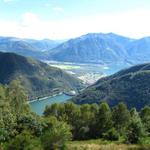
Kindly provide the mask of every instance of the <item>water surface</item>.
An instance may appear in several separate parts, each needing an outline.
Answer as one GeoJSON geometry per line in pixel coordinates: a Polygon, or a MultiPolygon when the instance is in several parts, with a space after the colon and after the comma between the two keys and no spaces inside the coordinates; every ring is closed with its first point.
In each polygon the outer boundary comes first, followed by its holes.
{"type": "Polygon", "coordinates": [[[53,97],[44,98],[46,99],[36,101],[30,102],[30,104],[32,111],[37,113],[38,115],[42,115],[47,104],[48,105],[55,103],[61,103],[65,102],[71,98],[72,97],[64,94],[60,94],[62,95],[58,95],[53,97]]]}

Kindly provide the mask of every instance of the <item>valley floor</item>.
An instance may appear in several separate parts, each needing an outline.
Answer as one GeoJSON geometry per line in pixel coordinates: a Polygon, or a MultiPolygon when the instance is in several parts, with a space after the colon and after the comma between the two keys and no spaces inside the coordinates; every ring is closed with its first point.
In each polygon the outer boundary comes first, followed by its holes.
{"type": "Polygon", "coordinates": [[[67,145],[67,146],[66,150],[150,150],[150,145],[135,145],[121,144],[112,142],[97,140],[89,140],[85,141],[77,141],[69,142],[67,145]]]}

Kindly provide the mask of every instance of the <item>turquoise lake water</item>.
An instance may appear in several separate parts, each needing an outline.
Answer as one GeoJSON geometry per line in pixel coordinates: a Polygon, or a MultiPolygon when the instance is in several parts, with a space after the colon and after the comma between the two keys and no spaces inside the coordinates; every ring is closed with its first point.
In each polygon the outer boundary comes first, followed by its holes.
{"type": "Polygon", "coordinates": [[[35,111],[38,115],[42,115],[44,111],[46,106],[54,103],[63,103],[70,99],[72,97],[64,94],[60,94],[62,95],[58,95],[53,97],[49,97],[42,100],[31,102],[30,103],[31,108],[34,113],[35,111]]]}

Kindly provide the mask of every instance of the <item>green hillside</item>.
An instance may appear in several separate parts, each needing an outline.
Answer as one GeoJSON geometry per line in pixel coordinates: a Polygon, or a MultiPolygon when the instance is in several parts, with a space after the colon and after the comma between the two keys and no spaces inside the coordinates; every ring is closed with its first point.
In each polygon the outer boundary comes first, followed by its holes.
{"type": "Polygon", "coordinates": [[[114,106],[120,102],[122,102],[126,103],[129,108],[134,107],[138,109],[140,109],[146,105],[150,105],[150,62],[146,64],[138,65],[121,71],[111,76],[103,78],[99,80],[93,85],[85,90],[80,94],[77,97],[73,98],[73,101],[78,104],[91,103],[99,103],[103,101],[106,101],[110,106],[114,106]]]}
{"type": "Polygon", "coordinates": [[[82,85],[81,81],[61,70],[54,67],[52,67],[42,62],[29,58],[24,57],[13,53],[0,53],[0,83],[3,84],[8,84],[9,82],[13,80],[17,80],[21,81],[21,83],[25,88],[30,96],[39,96],[52,92],[52,90],[57,88],[57,91],[64,91],[77,90],[81,89],[83,85],[82,85]]]}

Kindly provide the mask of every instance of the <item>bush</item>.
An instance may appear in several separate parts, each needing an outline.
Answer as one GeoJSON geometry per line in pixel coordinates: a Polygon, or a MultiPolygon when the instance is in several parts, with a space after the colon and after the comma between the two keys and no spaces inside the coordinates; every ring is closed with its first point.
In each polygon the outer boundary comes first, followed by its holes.
{"type": "Polygon", "coordinates": [[[5,141],[8,140],[9,136],[8,132],[6,130],[2,128],[0,128],[0,143],[5,141]]]}
{"type": "Polygon", "coordinates": [[[38,119],[36,116],[30,115],[23,115],[19,117],[17,121],[17,131],[19,132],[23,132],[21,131],[26,130],[31,131],[29,132],[35,135],[38,136],[42,134],[42,130],[43,130],[42,124],[38,119]]]}
{"type": "Polygon", "coordinates": [[[65,145],[66,142],[71,139],[72,135],[70,131],[71,130],[70,126],[63,122],[61,122],[57,121],[52,127],[45,131],[46,132],[42,135],[41,140],[44,150],[48,150],[63,149],[65,145]]]}
{"type": "Polygon", "coordinates": [[[132,117],[129,125],[127,129],[126,136],[127,139],[125,140],[129,143],[133,143],[135,144],[139,142],[142,137],[143,139],[146,135],[145,129],[143,123],[142,125],[141,118],[139,116],[138,111],[137,113],[136,109],[132,109],[131,111],[131,115],[132,117]]]}
{"type": "Polygon", "coordinates": [[[144,145],[150,145],[150,137],[143,137],[145,138],[140,138],[139,140],[139,144],[144,145]]]}
{"type": "Polygon", "coordinates": [[[119,140],[119,133],[115,130],[117,129],[113,128],[111,129],[105,134],[102,136],[107,140],[115,141],[119,140]]]}
{"type": "Polygon", "coordinates": [[[18,135],[12,140],[7,144],[5,149],[8,150],[42,150],[41,144],[40,143],[38,139],[34,137],[29,133],[26,131],[22,132],[22,133],[18,135]]]}

